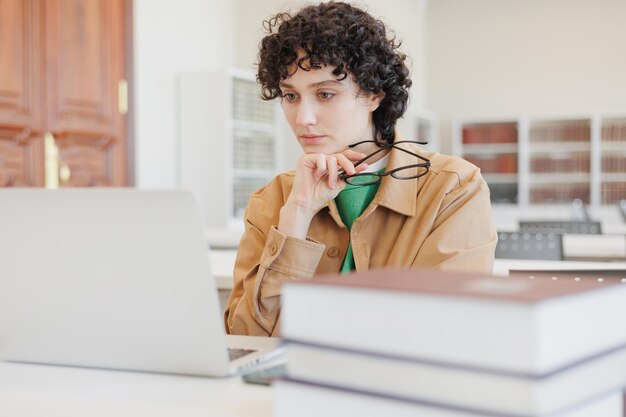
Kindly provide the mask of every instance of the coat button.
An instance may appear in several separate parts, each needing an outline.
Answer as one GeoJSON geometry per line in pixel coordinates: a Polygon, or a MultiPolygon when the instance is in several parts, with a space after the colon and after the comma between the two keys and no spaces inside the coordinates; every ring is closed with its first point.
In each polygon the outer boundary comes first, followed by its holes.
{"type": "Polygon", "coordinates": [[[270,253],[271,255],[275,255],[277,251],[277,246],[276,244],[272,244],[270,247],[270,253]]]}
{"type": "Polygon", "coordinates": [[[336,247],[332,247],[327,250],[327,255],[330,257],[334,257],[338,256],[340,252],[338,248],[336,247]]]}

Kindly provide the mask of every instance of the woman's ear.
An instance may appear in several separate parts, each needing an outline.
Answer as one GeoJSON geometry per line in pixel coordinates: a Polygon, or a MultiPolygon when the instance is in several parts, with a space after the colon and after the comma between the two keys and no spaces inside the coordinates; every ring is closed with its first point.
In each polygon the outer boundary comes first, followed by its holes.
{"type": "Polygon", "coordinates": [[[381,90],[380,92],[375,94],[371,95],[370,100],[370,112],[374,112],[379,106],[383,99],[384,99],[385,95],[384,91],[381,90]]]}

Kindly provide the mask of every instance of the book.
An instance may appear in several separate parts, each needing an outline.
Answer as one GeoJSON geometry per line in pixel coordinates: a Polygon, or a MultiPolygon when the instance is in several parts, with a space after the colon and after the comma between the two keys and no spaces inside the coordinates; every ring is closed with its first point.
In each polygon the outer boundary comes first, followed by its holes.
{"type": "Polygon", "coordinates": [[[286,282],[282,288],[281,336],[294,341],[396,356],[403,358],[430,361],[451,366],[468,366],[481,371],[492,371],[538,377],[571,365],[585,358],[626,346],[626,285],[616,280],[576,280],[564,273],[559,280],[512,277],[497,277],[488,275],[417,269],[381,269],[347,275],[334,275],[307,280],[286,282]]]}
{"type": "Polygon", "coordinates": [[[542,416],[555,414],[608,393],[620,390],[626,383],[626,348],[619,349],[586,359],[577,364],[540,377],[514,375],[502,372],[481,372],[468,367],[453,367],[427,361],[415,360],[346,349],[336,349],[325,346],[286,341],[285,348],[287,364],[286,376],[293,380],[345,390],[356,390],[410,401],[425,402],[441,407],[453,407],[479,413],[525,416],[542,416]]]}
{"type": "MultiPolygon", "coordinates": [[[[404,417],[511,417],[511,415],[487,413],[478,414],[461,408],[445,407],[439,407],[427,402],[407,401],[351,390],[339,390],[319,385],[303,383],[291,380],[278,380],[274,386],[275,403],[273,417],[294,417],[344,416],[377,417],[383,416],[404,417]]],[[[622,417],[623,410],[621,390],[607,394],[558,413],[544,416],[545,417],[622,417]]]]}

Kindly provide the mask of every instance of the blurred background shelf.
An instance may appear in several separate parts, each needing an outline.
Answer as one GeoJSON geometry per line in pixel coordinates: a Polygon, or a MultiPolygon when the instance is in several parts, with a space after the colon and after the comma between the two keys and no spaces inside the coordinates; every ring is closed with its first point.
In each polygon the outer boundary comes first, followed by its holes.
{"type": "Polygon", "coordinates": [[[569,204],[574,198],[593,206],[613,205],[626,197],[626,111],[622,114],[588,114],[537,116],[520,115],[507,118],[493,117],[458,119],[453,124],[453,152],[480,167],[486,180],[490,186],[493,204],[515,204],[525,207],[531,204],[569,204]]]}

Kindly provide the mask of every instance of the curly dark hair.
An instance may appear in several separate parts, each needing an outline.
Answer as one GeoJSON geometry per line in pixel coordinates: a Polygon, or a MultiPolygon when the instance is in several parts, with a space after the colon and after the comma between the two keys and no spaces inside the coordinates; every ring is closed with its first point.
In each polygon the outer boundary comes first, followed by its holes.
{"type": "Polygon", "coordinates": [[[387,37],[386,25],[365,11],[347,3],[333,1],[305,7],[293,16],[287,13],[280,13],[263,23],[267,35],[262,39],[258,59],[257,81],[262,85],[262,99],[269,100],[281,96],[279,83],[290,76],[289,68],[295,61],[301,70],[319,69],[324,65],[335,67],[333,74],[341,80],[351,75],[362,91],[374,94],[384,92],[384,98],[373,114],[375,139],[386,143],[394,142],[396,121],[405,113],[409,96],[408,91],[412,83],[409,77],[409,70],[405,64],[406,56],[398,50],[401,44],[394,36],[387,37]],[[305,52],[298,60],[298,51],[305,52]]]}

